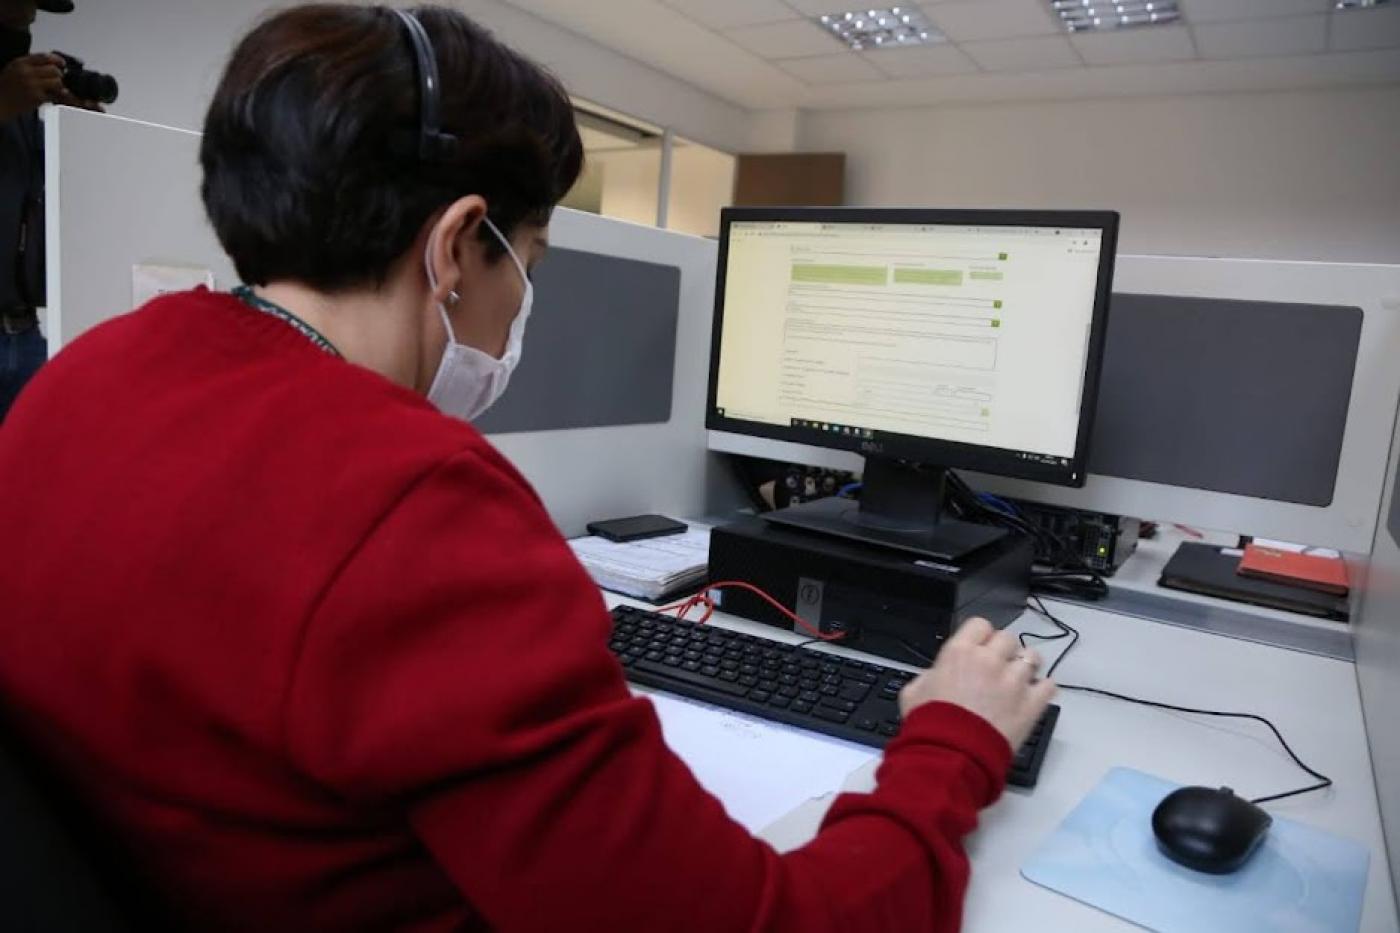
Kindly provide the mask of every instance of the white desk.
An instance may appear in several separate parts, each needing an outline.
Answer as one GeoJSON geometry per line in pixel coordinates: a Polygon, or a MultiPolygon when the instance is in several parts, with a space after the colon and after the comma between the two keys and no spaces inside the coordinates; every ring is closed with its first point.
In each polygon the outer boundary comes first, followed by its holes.
{"type": "MultiPolygon", "coordinates": [[[[1271,812],[1355,839],[1369,848],[1372,856],[1361,929],[1367,933],[1390,933],[1399,929],[1353,664],[1146,621],[1070,604],[1046,601],[1051,610],[1082,633],[1080,644],[1057,672],[1056,679],[1173,703],[1258,713],[1272,719],[1303,759],[1334,779],[1334,789],[1268,805],[1271,812]]],[[[982,816],[981,828],[967,842],[973,866],[964,930],[992,933],[1025,928],[1032,917],[1036,929],[1080,933],[1138,928],[1023,880],[1018,866],[1112,766],[1128,766],[1181,783],[1230,786],[1253,797],[1309,783],[1262,725],[1179,715],[1063,690],[1057,699],[1063,710],[1036,788],[1028,793],[1012,788],[982,816]]],[[[781,851],[794,848],[813,838],[831,799],[804,802],[760,834],[781,851]]],[[[711,623],[789,641],[801,640],[795,634],[717,613],[711,623]]],[[[860,791],[873,787],[874,763],[850,776],[845,789],[860,791]]],[[[1053,631],[1049,625],[1028,612],[1012,630],[1053,631]]],[[[812,650],[829,650],[895,666],[890,660],[822,645],[812,650]]],[[[1047,658],[1058,652],[1061,641],[1044,647],[1047,658]]],[[[605,593],[610,606],[630,601],[605,593]]]]}

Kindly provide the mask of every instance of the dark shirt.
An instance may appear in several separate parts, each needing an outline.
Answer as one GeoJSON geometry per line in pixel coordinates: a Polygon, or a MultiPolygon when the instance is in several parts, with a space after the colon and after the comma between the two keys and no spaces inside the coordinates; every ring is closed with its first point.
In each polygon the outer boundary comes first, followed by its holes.
{"type": "Polygon", "coordinates": [[[44,256],[44,200],[43,129],[37,113],[29,113],[0,124],[0,313],[43,306],[45,299],[44,256]]]}

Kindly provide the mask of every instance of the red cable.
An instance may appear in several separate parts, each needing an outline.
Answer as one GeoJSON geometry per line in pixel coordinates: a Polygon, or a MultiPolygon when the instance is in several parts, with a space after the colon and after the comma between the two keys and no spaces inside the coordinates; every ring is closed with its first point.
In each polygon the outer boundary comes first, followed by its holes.
{"type": "Polygon", "coordinates": [[[677,611],[677,618],[684,619],[689,610],[703,604],[706,608],[706,612],[695,624],[704,624],[710,619],[716,608],[714,600],[708,595],[711,591],[728,588],[734,588],[746,590],[760,597],[813,637],[825,641],[837,641],[845,637],[846,632],[825,633],[811,626],[808,622],[785,607],[776,599],[758,587],[742,581],[722,581],[707,585],[703,590],[684,601],[663,607],[656,611],[663,612],[677,611]]]}

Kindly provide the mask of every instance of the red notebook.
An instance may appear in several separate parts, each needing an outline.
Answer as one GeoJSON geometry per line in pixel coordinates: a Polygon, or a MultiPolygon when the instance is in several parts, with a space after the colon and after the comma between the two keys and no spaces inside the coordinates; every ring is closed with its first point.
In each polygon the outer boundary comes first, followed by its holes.
{"type": "Polygon", "coordinates": [[[1246,547],[1237,571],[1240,575],[1292,585],[1340,596],[1347,595],[1349,588],[1345,564],[1340,558],[1307,554],[1251,544],[1246,547]]]}

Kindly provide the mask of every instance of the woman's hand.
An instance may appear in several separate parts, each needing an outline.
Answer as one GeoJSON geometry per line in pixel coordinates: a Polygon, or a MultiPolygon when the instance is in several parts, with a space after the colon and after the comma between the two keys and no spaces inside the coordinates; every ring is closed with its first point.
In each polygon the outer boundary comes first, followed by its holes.
{"type": "Polygon", "coordinates": [[[941,647],[934,666],[908,683],[899,695],[900,712],[906,717],[919,706],[938,701],[959,705],[980,716],[1005,736],[1014,750],[1025,741],[1055,693],[1055,684],[1048,679],[1034,680],[1041,662],[1035,651],[1023,650],[1015,637],[1004,631],[996,631],[986,619],[974,618],[964,623],[941,647]]]}

